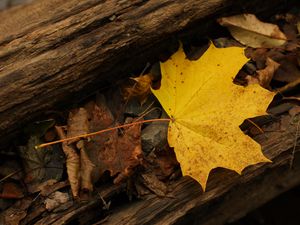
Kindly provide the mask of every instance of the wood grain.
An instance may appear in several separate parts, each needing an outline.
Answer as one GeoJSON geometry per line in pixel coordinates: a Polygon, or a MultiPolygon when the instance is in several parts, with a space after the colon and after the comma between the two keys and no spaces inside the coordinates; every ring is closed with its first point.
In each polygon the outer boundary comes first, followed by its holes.
{"type": "Polygon", "coordinates": [[[246,12],[253,12],[264,14],[274,12],[278,9],[286,6],[286,1],[280,0],[256,1],[237,0],[207,0],[133,0],[129,1],[119,0],[39,0],[27,5],[13,8],[6,11],[0,12],[0,139],[1,144],[10,140],[9,134],[22,130],[23,125],[40,115],[59,106],[66,108],[70,104],[69,100],[77,100],[106,84],[115,82],[122,76],[128,76],[137,71],[141,71],[147,62],[157,60],[159,54],[164,52],[178,38],[191,32],[205,33],[218,16],[246,12]]]}

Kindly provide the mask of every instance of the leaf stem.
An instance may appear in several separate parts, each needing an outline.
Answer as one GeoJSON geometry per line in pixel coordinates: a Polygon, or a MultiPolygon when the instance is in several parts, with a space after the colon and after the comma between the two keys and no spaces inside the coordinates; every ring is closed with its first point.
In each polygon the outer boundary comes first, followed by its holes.
{"type": "Polygon", "coordinates": [[[153,122],[170,122],[171,120],[172,119],[164,118],[160,118],[156,119],[151,119],[147,120],[137,121],[130,123],[117,126],[109,128],[94,132],[80,135],[63,139],[51,142],[45,143],[34,147],[37,148],[41,148],[56,144],[64,142],[69,141],[80,138],[84,138],[96,135],[110,131],[111,131],[122,128],[128,127],[139,124],[153,122]]]}

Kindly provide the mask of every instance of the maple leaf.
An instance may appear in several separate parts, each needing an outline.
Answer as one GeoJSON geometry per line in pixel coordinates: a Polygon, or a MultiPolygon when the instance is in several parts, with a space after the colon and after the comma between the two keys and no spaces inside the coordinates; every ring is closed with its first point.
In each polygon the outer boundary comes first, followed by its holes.
{"type": "Polygon", "coordinates": [[[265,110],[275,94],[270,92],[256,84],[244,87],[233,84],[233,78],[248,60],[244,55],[243,48],[234,47],[218,49],[212,43],[208,50],[196,61],[189,61],[186,57],[182,47],[167,61],[161,64],[162,79],[160,89],[152,91],[172,120],[169,125],[168,138],[169,145],[174,148],[178,160],[181,165],[183,175],[189,175],[197,180],[205,190],[208,177],[211,170],[217,167],[221,167],[230,169],[240,173],[246,166],[262,162],[271,162],[262,154],[260,145],[246,135],[240,130],[239,126],[246,118],[259,116],[266,114],[265,110]]]}

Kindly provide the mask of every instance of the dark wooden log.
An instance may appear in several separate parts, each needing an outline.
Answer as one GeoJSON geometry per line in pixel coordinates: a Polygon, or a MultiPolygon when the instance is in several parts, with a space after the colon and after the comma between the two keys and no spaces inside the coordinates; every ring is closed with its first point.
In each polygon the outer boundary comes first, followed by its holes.
{"type": "Polygon", "coordinates": [[[285,6],[286,1],[282,0],[253,1],[239,0],[184,0],[134,0],[130,1],[116,0],[105,1],[101,0],[40,0],[22,7],[17,7],[0,13],[0,139],[0,143],[9,139],[8,134],[20,130],[22,125],[48,110],[60,104],[67,106],[66,99],[76,99],[84,93],[89,93],[104,84],[106,80],[113,81],[132,72],[141,70],[148,61],[152,61],[160,52],[164,52],[170,41],[174,35],[183,34],[191,30],[205,32],[208,26],[207,21],[214,22],[216,17],[227,14],[247,12],[264,13],[272,13],[285,6]]]}
{"type": "MultiPolygon", "coordinates": [[[[273,118],[273,122],[261,127],[265,132],[254,138],[262,145],[264,154],[274,162],[259,164],[247,167],[243,172],[241,176],[229,170],[219,169],[214,170],[210,175],[206,192],[203,193],[199,184],[189,177],[183,177],[168,187],[170,191],[166,197],[159,197],[155,195],[148,195],[146,199],[142,200],[136,200],[130,203],[120,205],[113,203],[110,208],[108,215],[100,224],[119,225],[176,224],[177,225],[191,224],[212,225],[221,225],[227,222],[231,222],[240,218],[250,211],[257,208],[278,195],[300,184],[300,161],[298,133],[300,126],[300,115],[293,117],[286,114],[273,118]]],[[[58,213],[55,217],[51,214],[42,219],[37,223],[45,225],[45,221],[52,221],[48,224],[68,224],[75,221],[80,224],[91,224],[91,220],[95,222],[95,215],[99,214],[101,200],[94,200],[83,205],[79,208],[75,207],[78,212],[91,215],[84,223],[80,223],[82,215],[73,213],[73,210],[58,213]],[[84,211],[88,205],[89,212],[84,211]]],[[[110,197],[105,199],[109,201],[110,197]]]]}

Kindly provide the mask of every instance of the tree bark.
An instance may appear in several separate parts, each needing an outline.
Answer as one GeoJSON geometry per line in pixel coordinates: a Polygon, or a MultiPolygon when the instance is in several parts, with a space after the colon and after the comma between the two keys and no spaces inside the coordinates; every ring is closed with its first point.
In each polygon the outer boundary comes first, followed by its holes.
{"type": "Polygon", "coordinates": [[[141,70],[147,62],[157,60],[157,55],[168,48],[170,40],[192,31],[200,31],[204,34],[208,25],[207,20],[212,24],[216,17],[227,14],[248,12],[263,13],[272,13],[285,6],[286,1],[280,0],[257,1],[233,0],[184,0],[134,0],[130,1],[112,0],[107,1],[99,0],[40,0],[22,7],[17,7],[0,13],[0,143],[9,140],[9,134],[19,131],[24,124],[44,112],[60,105],[68,106],[67,99],[75,99],[104,85],[107,81],[112,82],[132,72],[141,70]]]}
{"type": "MultiPolygon", "coordinates": [[[[262,146],[264,153],[273,163],[263,163],[247,167],[240,175],[228,170],[221,169],[217,169],[210,173],[206,192],[203,192],[199,184],[189,177],[183,177],[169,186],[169,191],[165,197],[159,197],[155,195],[149,195],[143,200],[139,199],[122,205],[112,203],[105,219],[100,223],[95,222],[96,215],[100,215],[102,200],[95,200],[84,204],[79,208],[76,206],[66,212],[60,212],[54,215],[51,213],[40,220],[37,224],[69,224],[76,221],[79,224],[91,224],[93,220],[95,224],[120,225],[157,225],[162,224],[166,225],[171,224],[182,225],[187,224],[216,225],[220,225],[237,220],[252,210],[257,208],[278,195],[300,184],[300,160],[298,135],[300,114],[293,118],[286,114],[278,116],[270,123],[261,127],[264,133],[254,137],[262,146]],[[87,218],[82,218],[82,214],[88,215],[87,218]],[[73,210],[81,213],[74,213],[73,210]],[[84,211],[88,207],[88,211],[84,211]]],[[[103,195],[108,203],[111,199],[105,193],[103,195]]]]}

